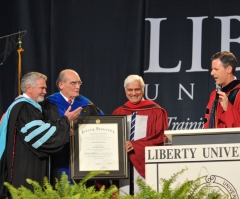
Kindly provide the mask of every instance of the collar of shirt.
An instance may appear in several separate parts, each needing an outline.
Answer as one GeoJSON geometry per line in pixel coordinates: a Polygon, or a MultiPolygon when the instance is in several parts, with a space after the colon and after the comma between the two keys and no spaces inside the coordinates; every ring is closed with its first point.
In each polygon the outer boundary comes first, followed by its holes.
{"type": "MultiPolygon", "coordinates": [[[[60,92],[60,93],[67,102],[68,102],[69,99],[67,98],[60,92]]],[[[72,100],[72,105],[74,101],[74,99],[70,99],[72,100]]]]}
{"type": "Polygon", "coordinates": [[[23,93],[22,96],[26,97],[27,98],[31,98],[25,93],[23,93]]]}

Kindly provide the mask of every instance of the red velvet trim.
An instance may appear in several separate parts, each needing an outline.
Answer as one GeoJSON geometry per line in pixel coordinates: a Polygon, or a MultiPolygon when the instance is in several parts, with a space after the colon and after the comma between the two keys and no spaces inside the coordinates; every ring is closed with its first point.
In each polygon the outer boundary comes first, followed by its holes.
{"type": "Polygon", "coordinates": [[[124,104],[126,106],[130,108],[131,109],[135,109],[140,108],[146,106],[152,105],[156,105],[156,103],[150,100],[143,100],[141,101],[137,104],[133,104],[130,102],[129,101],[124,104]]]}

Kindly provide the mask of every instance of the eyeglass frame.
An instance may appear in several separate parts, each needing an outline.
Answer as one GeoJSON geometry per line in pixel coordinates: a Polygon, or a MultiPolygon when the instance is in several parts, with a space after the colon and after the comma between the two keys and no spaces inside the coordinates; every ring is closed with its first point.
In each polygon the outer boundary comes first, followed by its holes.
{"type": "Polygon", "coordinates": [[[69,84],[74,87],[76,87],[77,83],[80,87],[81,86],[83,82],[81,81],[77,81],[73,82],[70,82],[69,84]]]}

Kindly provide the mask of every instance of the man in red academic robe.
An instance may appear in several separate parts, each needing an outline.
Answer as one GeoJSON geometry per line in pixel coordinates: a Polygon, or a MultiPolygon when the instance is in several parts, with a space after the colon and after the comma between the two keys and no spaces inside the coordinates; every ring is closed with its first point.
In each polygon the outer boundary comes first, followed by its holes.
{"type": "Polygon", "coordinates": [[[211,94],[206,110],[204,128],[225,128],[240,127],[240,96],[239,92],[240,86],[240,81],[236,79],[234,75],[237,65],[237,60],[235,56],[231,52],[223,51],[224,52],[219,52],[213,55],[211,59],[212,61],[212,69],[211,74],[214,78],[216,82],[216,85],[220,86],[219,90],[214,90],[211,94]]]}
{"type": "MultiPolygon", "coordinates": [[[[126,141],[125,148],[129,155],[129,159],[133,167],[133,171],[131,171],[134,175],[130,182],[135,181],[138,176],[145,178],[145,146],[156,146],[163,145],[164,139],[164,130],[168,130],[168,119],[166,111],[156,103],[150,100],[144,100],[143,98],[145,85],[143,80],[140,76],[136,75],[129,75],[125,80],[124,84],[126,95],[129,101],[122,106],[113,111],[113,115],[127,115],[128,125],[128,131],[130,135],[130,130],[133,111],[136,112],[135,125],[134,139],[126,141]]],[[[137,192],[136,188],[139,188],[130,184],[130,185],[130,193],[137,192]]],[[[119,186],[122,187],[130,183],[125,181],[120,180],[119,186]]],[[[125,186],[124,192],[129,193],[129,186],[125,186]]]]}

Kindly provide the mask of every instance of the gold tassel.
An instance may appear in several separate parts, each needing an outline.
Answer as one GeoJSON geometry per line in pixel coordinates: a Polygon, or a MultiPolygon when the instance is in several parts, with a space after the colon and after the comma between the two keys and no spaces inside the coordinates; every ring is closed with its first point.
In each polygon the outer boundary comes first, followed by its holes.
{"type": "Polygon", "coordinates": [[[21,46],[22,42],[21,41],[20,35],[19,37],[18,41],[19,39],[18,45],[19,43],[19,47],[17,51],[18,53],[18,95],[22,94],[21,93],[21,84],[20,80],[21,82],[22,68],[22,60],[21,53],[25,51],[24,50],[21,46]]]}

